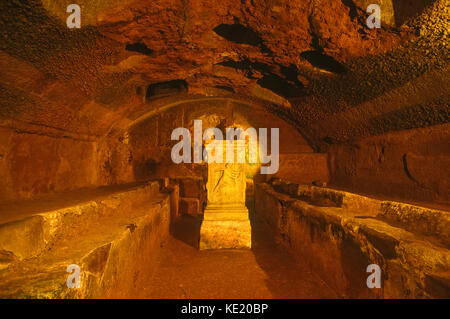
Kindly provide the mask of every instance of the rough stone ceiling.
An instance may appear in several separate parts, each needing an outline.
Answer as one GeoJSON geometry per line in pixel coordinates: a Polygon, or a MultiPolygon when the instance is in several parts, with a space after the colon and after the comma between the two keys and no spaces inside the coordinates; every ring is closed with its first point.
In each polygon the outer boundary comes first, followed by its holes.
{"type": "Polygon", "coordinates": [[[365,0],[331,0],[280,1],[276,0],[223,0],[79,1],[82,12],[82,29],[68,29],[65,24],[67,16],[66,7],[72,1],[7,1],[0,3],[1,38],[0,57],[0,125],[38,131],[46,130],[78,138],[94,138],[123,127],[133,120],[133,115],[152,108],[151,103],[143,103],[135,89],[164,81],[185,80],[189,95],[225,95],[254,100],[293,122],[317,151],[325,151],[330,144],[350,141],[356,138],[384,133],[393,130],[421,127],[449,122],[449,4],[447,0],[420,1],[412,8],[396,4],[387,14],[396,25],[371,30],[366,27],[365,0]]]}

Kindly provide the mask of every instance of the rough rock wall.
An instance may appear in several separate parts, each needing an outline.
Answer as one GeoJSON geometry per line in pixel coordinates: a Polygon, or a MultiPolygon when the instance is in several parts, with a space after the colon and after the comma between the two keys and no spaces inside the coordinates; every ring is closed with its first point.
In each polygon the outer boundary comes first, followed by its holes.
{"type": "Polygon", "coordinates": [[[362,139],[350,144],[333,145],[330,150],[330,161],[331,181],[333,185],[362,192],[413,201],[429,201],[448,205],[450,201],[450,187],[448,179],[450,175],[450,127],[448,123],[443,125],[420,129],[400,131],[362,139]]]}
{"type": "Polygon", "coordinates": [[[446,298],[450,296],[449,276],[450,256],[447,243],[439,242],[442,237],[439,232],[425,238],[421,230],[417,233],[414,224],[443,227],[449,224],[448,212],[444,211],[434,211],[422,207],[386,201],[382,202],[367,197],[345,192],[336,192],[329,188],[306,187],[298,184],[281,182],[277,187],[264,183],[256,184],[255,195],[255,209],[257,214],[266,220],[279,242],[287,246],[296,258],[306,263],[340,296],[348,298],[446,298]],[[367,267],[373,264],[379,265],[381,272],[381,285],[379,289],[369,289],[367,285],[368,274],[367,267]],[[390,210],[397,222],[393,223],[385,214],[390,210]]]}
{"type": "Polygon", "coordinates": [[[134,181],[129,149],[125,143],[117,138],[105,138],[100,141],[85,139],[77,139],[52,136],[34,132],[0,127],[0,201],[5,201],[39,197],[45,195],[83,188],[125,183],[134,181]]]}
{"type": "Polygon", "coordinates": [[[448,71],[450,42],[447,34],[450,26],[448,19],[449,9],[448,1],[442,0],[433,2],[420,13],[418,12],[405,24],[398,29],[413,28],[416,36],[399,46],[380,54],[375,54],[353,59],[345,63],[346,72],[335,76],[315,76],[306,88],[308,92],[301,98],[291,101],[293,105],[292,111],[299,122],[303,134],[315,150],[326,151],[332,144],[343,143],[359,138],[386,133],[393,130],[420,128],[449,122],[448,71]]]}
{"type": "Polygon", "coordinates": [[[305,153],[301,154],[280,154],[280,164],[279,171],[273,175],[267,175],[266,180],[273,177],[280,178],[295,182],[308,184],[315,183],[325,183],[329,182],[330,178],[328,163],[328,155],[320,153],[305,153]]]}
{"type": "Polygon", "coordinates": [[[72,140],[65,138],[57,138],[24,132],[19,132],[6,129],[0,129],[0,199],[30,198],[34,196],[84,187],[95,186],[99,184],[99,173],[94,165],[97,161],[96,143],[91,141],[72,140]]]}
{"type": "Polygon", "coordinates": [[[133,166],[133,156],[128,134],[123,134],[118,136],[112,136],[101,139],[97,142],[98,152],[98,162],[92,164],[96,164],[96,168],[99,173],[99,184],[104,185],[120,184],[132,182],[136,180],[134,175],[133,166]]]}
{"type": "MultiPolygon", "coordinates": [[[[341,63],[370,54],[384,52],[397,46],[409,37],[410,31],[384,29],[367,31],[360,11],[356,16],[352,14],[353,4],[340,1],[307,1],[287,4],[280,1],[125,1],[81,1],[83,28],[72,31],[65,26],[67,15],[64,9],[67,2],[35,1],[25,3],[3,1],[1,9],[5,26],[1,43],[3,61],[2,67],[7,77],[2,77],[0,91],[5,106],[0,115],[87,134],[103,135],[113,126],[119,127],[128,120],[134,108],[145,108],[134,96],[135,86],[179,79],[185,80],[190,93],[211,94],[210,89],[218,86],[225,87],[238,94],[262,97],[281,107],[279,112],[284,113],[284,107],[292,105],[301,110],[311,103],[311,110],[322,109],[321,104],[291,100],[317,93],[309,89],[310,83],[324,78],[334,82],[336,73],[347,69],[341,63]],[[23,72],[28,80],[17,75],[23,72]]],[[[293,109],[294,120],[299,121],[303,116],[293,109]]]]}

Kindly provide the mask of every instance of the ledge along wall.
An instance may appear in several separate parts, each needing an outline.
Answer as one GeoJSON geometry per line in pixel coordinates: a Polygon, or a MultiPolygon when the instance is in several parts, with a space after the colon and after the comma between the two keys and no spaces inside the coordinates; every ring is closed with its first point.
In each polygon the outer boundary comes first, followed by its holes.
{"type": "Polygon", "coordinates": [[[171,216],[171,203],[179,201],[171,198],[172,192],[159,192],[159,182],[151,182],[140,186],[92,199],[83,203],[32,215],[21,220],[0,224],[0,254],[2,258],[0,276],[0,298],[139,298],[145,293],[146,285],[152,274],[159,256],[159,251],[168,235],[171,216]],[[69,275],[66,268],[72,264],[78,265],[81,271],[80,276],[81,288],[68,288],[66,282],[69,275]]]}
{"type": "Polygon", "coordinates": [[[272,183],[259,183],[255,185],[255,212],[265,220],[276,237],[289,248],[295,257],[304,261],[339,295],[346,298],[450,298],[449,276],[450,266],[450,257],[448,231],[450,224],[450,213],[396,202],[382,201],[346,192],[325,188],[301,185],[274,179],[272,183]],[[365,270],[369,264],[378,264],[381,269],[381,289],[369,289],[365,283],[369,274],[365,270]]]}

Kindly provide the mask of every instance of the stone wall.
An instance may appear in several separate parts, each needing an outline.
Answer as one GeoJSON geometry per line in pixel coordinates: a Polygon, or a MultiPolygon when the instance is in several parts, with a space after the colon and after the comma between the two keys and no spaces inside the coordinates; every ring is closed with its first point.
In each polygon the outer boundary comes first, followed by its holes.
{"type": "Polygon", "coordinates": [[[407,226],[411,224],[407,219],[398,216],[409,216],[409,220],[425,215],[431,220],[421,219],[422,225],[439,225],[447,230],[450,223],[449,213],[444,211],[433,211],[415,206],[413,209],[404,204],[383,202],[354,194],[322,188],[306,187],[293,183],[282,183],[274,186],[278,191],[265,182],[256,185],[255,203],[257,215],[262,217],[268,224],[280,243],[288,247],[294,256],[306,263],[339,295],[346,298],[448,298],[450,294],[448,272],[450,268],[450,254],[448,242],[441,242],[442,238],[436,229],[424,237],[424,229],[418,230],[407,226]],[[381,267],[381,288],[369,289],[365,283],[369,275],[366,271],[367,265],[376,264],[381,267]],[[386,220],[387,215],[397,216],[386,220]],[[397,205],[403,209],[391,209],[397,205]],[[398,222],[403,219],[403,224],[398,222]]]}
{"type": "Polygon", "coordinates": [[[158,259],[160,249],[168,235],[171,216],[171,200],[169,194],[159,192],[159,182],[151,182],[130,189],[105,195],[74,205],[62,208],[50,210],[11,222],[0,224],[0,252],[1,260],[0,267],[2,271],[0,275],[0,298],[120,298],[129,297],[138,298],[145,287],[145,283],[150,277],[158,259]],[[66,284],[68,276],[67,267],[72,264],[79,265],[81,288],[69,289],[66,284]]]}
{"type": "MultiPolygon", "coordinates": [[[[183,176],[191,176],[204,177],[206,170],[205,165],[191,164],[174,164],[171,160],[171,148],[179,141],[171,141],[172,130],[179,127],[188,128],[191,133],[191,139],[193,143],[193,128],[194,120],[202,120],[202,127],[203,131],[211,127],[217,127],[223,130],[228,127],[240,127],[244,129],[252,127],[258,131],[259,128],[268,128],[268,142],[270,146],[270,128],[279,128],[280,132],[279,140],[280,154],[288,156],[292,154],[298,154],[313,153],[307,142],[295,128],[285,121],[273,114],[255,106],[251,107],[247,105],[231,100],[222,99],[218,100],[207,100],[203,99],[196,102],[190,102],[178,103],[175,107],[160,106],[155,102],[155,109],[149,116],[143,115],[129,128],[130,144],[135,179],[139,180],[157,177],[164,177],[177,178],[183,176]]],[[[309,161],[308,165],[315,165],[315,158],[304,156],[301,161],[309,161]]],[[[248,174],[255,174],[249,170],[248,174]]]]}
{"type": "Polygon", "coordinates": [[[99,182],[99,173],[96,166],[97,160],[96,143],[91,141],[76,140],[65,138],[52,137],[38,134],[23,133],[10,129],[0,129],[0,199],[8,199],[27,198],[55,192],[91,186],[97,186],[99,182]]]}
{"type": "Polygon", "coordinates": [[[348,189],[355,192],[386,196],[408,201],[440,203],[447,206],[450,200],[449,181],[445,177],[450,175],[450,151],[448,144],[450,137],[450,124],[446,124],[427,128],[394,132],[359,140],[348,145],[338,144],[332,146],[329,153],[330,161],[331,185],[348,189]]]}
{"type": "MultiPolygon", "coordinates": [[[[18,128],[10,128],[0,127],[0,201],[16,200],[34,198],[52,194],[84,188],[91,188],[108,185],[126,183],[134,181],[133,169],[131,165],[131,154],[128,146],[121,137],[107,137],[100,139],[87,136],[64,136],[64,133],[52,134],[48,132],[25,130],[18,128]]],[[[39,130],[46,129],[39,126],[39,130]]]]}
{"type": "Polygon", "coordinates": [[[201,215],[206,204],[206,191],[204,179],[200,177],[187,177],[185,178],[176,179],[174,180],[179,186],[180,193],[179,204],[179,214],[184,215],[189,215],[194,216],[201,215]]]}
{"type": "Polygon", "coordinates": [[[300,183],[310,184],[314,182],[328,182],[330,178],[328,166],[328,155],[320,153],[305,153],[303,154],[280,154],[280,163],[279,170],[276,174],[266,176],[269,178],[275,177],[289,180],[300,183]]]}

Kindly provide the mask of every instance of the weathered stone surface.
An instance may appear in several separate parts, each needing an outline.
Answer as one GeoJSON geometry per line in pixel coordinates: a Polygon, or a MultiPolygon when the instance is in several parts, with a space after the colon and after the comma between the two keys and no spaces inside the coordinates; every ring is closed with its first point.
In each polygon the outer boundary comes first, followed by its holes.
{"type": "Polygon", "coordinates": [[[22,259],[38,255],[45,247],[46,241],[44,233],[44,227],[45,219],[41,216],[33,216],[23,220],[22,220],[0,225],[0,251],[6,254],[12,254],[15,258],[22,259]]]}
{"type": "Polygon", "coordinates": [[[198,215],[202,213],[199,201],[199,199],[195,198],[180,198],[179,203],[179,210],[180,214],[189,215],[198,215]]]}
{"type": "Polygon", "coordinates": [[[418,233],[427,236],[432,236],[448,248],[450,248],[450,213],[446,211],[430,209],[403,203],[389,202],[382,202],[381,206],[381,210],[378,216],[388,221],[390,221],[412,232],[418,233]]]}
{"type": "Polygon", "coordinates": [[[232,216],[228,215],[228,218],[221,220],[203,220],[202,223],[200,235],[200,243],[199,248],[200,250],[209,249],[247,249],[251,248],[251,227],[250,222],[248,219],[248,212],[245,220],[234,219],[232,216]]]}
{"type": "Polygon", "coordinates": [[[316,180],[321,180],[325,182],[329,181],[328,157],[327,154],[306,153],[304,154],[280,154],[279,159],[279,169],[277,173],[272,176],[274,176],[283,179],[287,179],[294,182],[308,184],[316,180]]]}
{"type": "MultiPolygon", "coordinates": [[[[27,237],[18,238],[15,247],[9,247],[15,255],[19,255],[22,259],[10,258],[8,264],[0,273],[0,296],[10,298],[117,298],[129,296],[135,291],[137,281],[148,279],[156,262],[160,246],[169,233],[170,211],[170,202],[168,194],[159,194],[157,181],[122,193],[117,193],[79,205],[37,215],[43,220],[41,230],[45,243],[38,251],[27,251],[27,255],[21,256],[23,244],[34,245],[27,237]],[[69,264],[78,264],[81,269],[81,289],[69,289],[66,284],[67,274],[66,269],[69,264]]],[[[26,234],[27,228],[24,224],[20,231],[26,234]]]]}
{"type": "Polygon", "coordinates": [[[97,156],[95,150],[95,143],[87,141],[72,141],[67,139],[55,138],[34,134],[18,134],[11,130],[0,127],[1,153],[8,155],[0,160],[0,176],[3,177],[0,183],[0,201],[22,198],[29,198],[53,192],[59,192],[67,190],[72,190],[82,187],[95,186],[100,185],[99,176],[97,176],[96,167],[97,156]],[[66,183],[70,178],[71,184],[66,183]]]}
{"type": "Polygon", "coordinates": [[[361,193],[365,193],[399,201],[408,201],[420,204],[424,202],[433,203],[437,206],[448,207],[449,197],[449,180],[443,176],[450,176],[449,161],[450,155],[448,145],[448,141],[450,137],[450,124],[421,129],[404,130],[358,140],[349,145],[332,145],[330,152],[330,172],[331,178],[330,185],[347,189],[353,189],[361,193]]]}
{"type": "Polygon", "coordinates": [[[171,220],[175,219],[178,215],[179,216],[180,211],[179,204],[180,199],[179,192],[179,185],[175,184],[172,184],[170,185],[171,189],[170,198],[171,204],[170,202],[171,212],[171,220]]]}
{"type": "Polygon", "coordinates": [[[425,289],[431,293],[431,294],[437,298],[449,298],[450,294],[450,281],[448,273],[446,274],[434,274],[426,275],[425,282],[425,289]]]}
{"type": "Polygon", "coordinates": [[[365,196],[338,190],[331,188],[300,184],[289,180],[284,180],[277,178],[272,178],[269,182],[275,190],[295,198],[298,198],[309,203],[317,206],[340,207],[344,208],[350,211],[357,212],[361,215],[366,216],[375,216],[380,209],[382,201],[365,196]]]}
{"type": "Polygon", "coordinates": [[[340,207],[355,214],[355,216],[363,216],[377,218],[385,221],[395,226],[399,226],[416,234],[433,237],[433,240],[449,248],[448,236],[450,227],[448,211],[433,209],[410,204],[392,201],[387,201],[331,188],[304,185],[289,181],[273,178],[269,182],[275,190],[292,197],[300,199],[316,206],[340,207]]]}
{"type": "Polygon", "coordinates": [[[200,198],[204,192],[203,187],[203,179],[199,178],[182,178],[184,179],[180,179],[180,195],[181,197],[190,198],[200,198]]]}
{"type": "MultiPolygon", "coordinates": [[[[361,205],[336,207],[319,207],[276,191],[267,184],[256,184],[255,201],[257,214],[263,216],[280,241],[289,247],[292,253],[309,264],[340,296],[356,298],[423,298],[449,296],[448,273],[450,266],[450,250],[435,242],[441,238],[439,234],[425,238],[419,233],[410,232],[407,227],[399,225],[394,226],[376,218],[382,211],[381,202],[377,205],[378,209],[368,214],[358,210],[361,205]],[[378,264],[382,270],[382,289],[368,289],[366,285],[366,267],[371,264],[378,264]],[[433,279],[434,273],[439,273],[442,279],[433,279]]],[[[359,196],[340,191],[336,191],[348,197],[346,201],[359,196]]],[[[437,225],[442,217],[435,215],[437,225]]],[[[309,192],[314,192],[315,187],[311,187],[309,192]]],[[[363,201],[365,197],[361,196],[359,201],[363,201]]],[[[416,207],[424,211],[428,209],[416,207]]],[[[432,214],[428,218],[433,219],[432,214]]],[[[444,211],[442,216],[446,216],[444,211]]]]}

